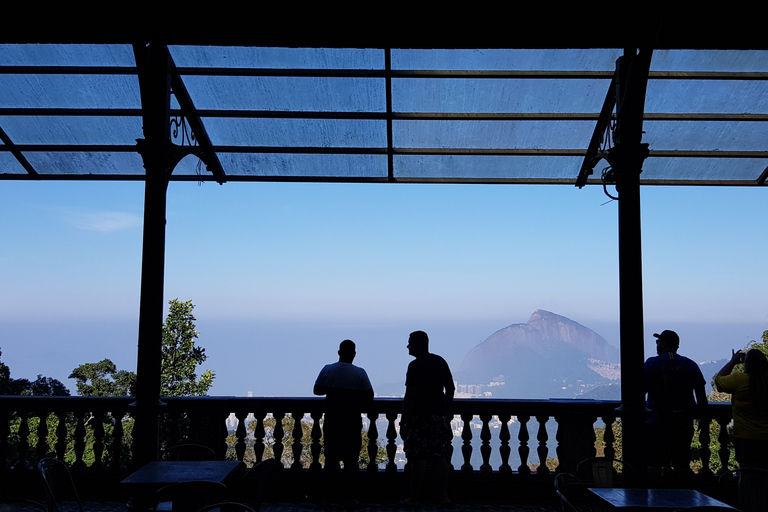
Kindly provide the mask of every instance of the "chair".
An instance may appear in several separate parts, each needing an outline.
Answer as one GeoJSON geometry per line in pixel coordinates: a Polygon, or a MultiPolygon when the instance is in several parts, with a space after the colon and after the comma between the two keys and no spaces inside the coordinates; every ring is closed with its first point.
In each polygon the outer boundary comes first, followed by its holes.
{"type": "Polygon", "coordinates": [[[727,483],[726,480],[734,477],[738,477],[737,483],[739,508],[745,512],[751,512],[755,511],[764,512],[768,506],[768,470],[761,468],[736,468],[722,473],[718,479],[718,485],[722,490],[727,483]]]}
{"type": "Polygon", "coordinates": [[[174,461],[208,461],[216,459],[216,455],[213,449],[204,445],[192,443],[184,443],[169,447],[164,452],[164,459],[174,461]]]}
{"type": "Polygon", "coordinates": [[[221,502],[204,506],[196,512],[210,512],[215,510],[222,512],[258,512],[246,504],[235,502],[221,502]]]}
{"type": "Polygon", "coordinates": [[[614,487],[614,482],[617,475],[615,465],[620,465],[622,470],[622,474],[626,475],[627,473],[634,474],[634,469],[629,465],[620,460],[603,457],[591,457],[578,462],[576,469],[576,474],[580,479],[591,487],[600,487],[607,488],[614,487]]]}
{"type": "Polygon", "coordinates": [[[265,459],[255,465],[247,471],[244,476],[232,485],[233,494],[247,503],[255,512],[259,511],[261,504],[263,495],[269,475],[273,470],[275,463],[275,459],[265,459]]]}
{"type": "Polygon", "coordinates": [[[154,496],[154,511],[169,510],[176,512],[195,512],[201,507],[208,504],[226,500],[227,488],[224,484],[218,482],[206,481],[186,481],[165,486],[159,489],[154,496]]]}
{"type": "Polygon", "coordinates": [[[587,488],[578,477],[569,473],[559,473],[555,476],[554,483],[555,489],[561,504],[562,512],[592,512],[591,497],[587,488]]]}
{"type": "Polygon", "coordinates": [[[61,512],[61,493],[57,493],[64,487],[68,487],[69,497],[74,497],[75,502],[80,512],[83,512],[83,506],[68,467],[63,461],[55,458],[43,458],[37,463],[37,468],[43,480],[45,489],[48,512],[61,512]]]}

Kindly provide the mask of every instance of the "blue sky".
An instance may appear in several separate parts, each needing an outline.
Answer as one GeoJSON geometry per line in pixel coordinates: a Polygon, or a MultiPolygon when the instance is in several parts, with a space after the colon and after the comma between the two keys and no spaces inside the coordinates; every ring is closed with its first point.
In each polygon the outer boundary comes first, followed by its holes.
{"type": "MultiPolygon", "coordinates": [[[[546,309],[584,324],[618,346],[617,206],[596,185],[580,190],[572,186],[241,183],[170,183],[168,199],[165,297],[193,300],[201,343],[217,376],[212,395],[308,395],[320,366],[333,361],[340,339],[353,338],[358,344],[358,363],[368,369],[373,384],[401,382],[409,359],[405,347],[408,332],[422,328],[431,334],[432,348],[456,368],[468,350],[501,327],[525,321],[535,309],[546,309]]],[[[57,378],[74,388],[67,376],[76,365],[109,357],[124,369],[135,370],[140,271],[143,185],[124,182],[2,182],[0,189],[1,226],[0,318],[2,358],[16,378],[33,378],[39,373],[57,378]]],[[[652,348],[652,333],[668,327],[680,332],[683,352],[699,360],[722,358],[768,329],[764,256],[768,251],[765,223],[768,207],[761,189],[713,187],[646,187],[642,188],[644,288],[646,356],[652,348]]]]}

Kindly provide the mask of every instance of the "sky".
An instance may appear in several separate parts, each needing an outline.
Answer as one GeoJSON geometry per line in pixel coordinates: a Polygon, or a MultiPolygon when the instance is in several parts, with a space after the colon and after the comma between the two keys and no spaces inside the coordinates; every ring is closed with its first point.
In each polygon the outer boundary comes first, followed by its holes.
{"type": "MultiPolygon", "coordinates": [[[[409,358],[406,348],[408,333],[419,328],[430,333],[431,348],[457,369],[467,351],[500,328],[527,321],[533,311],[541,308],[567,317],[592,329],[618,347],[618,269],[617,206],[598,186],[532,185],[225,183],[173,183],[168,190],[165,296],[194,302],[200,343],[209,358],[203,367],[216,371],[212,396],[311,396],[312,385],[322,365],[335,361],[339,342],[347,337],[358,342],[356,363],[367,369],[375,389],[402,386],[409,358]]],[[[140,290],[143,184],[130,182],[40,182],[0,181],[0,350],[13,378],[54,377],[76,390],[68,376],[77,365],[110,357],[120,369],[135,370],[140,290]]],[[[763,190],[741,187],[648,187],[642,187],[644,333],[646,357],[653,354],[653,333],[672,328],[681,335],[681,353],[700,361],[725,358],[768,329],[768,280],[763,263],[768,250],[765,222],[768,212],[763,190]]]]}

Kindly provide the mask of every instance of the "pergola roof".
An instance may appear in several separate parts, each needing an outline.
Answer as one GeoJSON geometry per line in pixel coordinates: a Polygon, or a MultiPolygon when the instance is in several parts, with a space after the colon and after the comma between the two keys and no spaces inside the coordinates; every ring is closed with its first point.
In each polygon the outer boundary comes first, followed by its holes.
{"type": "MultiPolygon", "coordinates": [[[[199,142],[217,156],[227,181],[471,182],[532,183],[575,183],[614,74],[615,62],[624,50],[605,48],[538,49],[316,48],[168,45],[175,67],[171,110],[179,125],[174,141],[190,153],[200,153],[199,142]]],[[[0,43],[0,179],[99,179],[144,180],[145,170],[135,142],[142,137],[142,108],[136,62],[131,44],[0,43]]],[[[768,168],[768,50],[654,50],[645,106],[644,138],[651,150],[640,179],[643,184],[764,185],[768,168]]],[[[210,180],[216,177],[192,154],[181,160],[171,180],[210,180]]],[[[598,162],[591,182],[599,182],[600,170],[609,164],[598,162]]]]}

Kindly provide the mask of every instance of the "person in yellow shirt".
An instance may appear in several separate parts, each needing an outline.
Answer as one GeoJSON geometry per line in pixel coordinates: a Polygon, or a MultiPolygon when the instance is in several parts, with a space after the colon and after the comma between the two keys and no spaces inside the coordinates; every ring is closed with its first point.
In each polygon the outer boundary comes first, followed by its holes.
{"type": "MultiPolygon", "coordinates": [[[[715,385],[719,391],[731,394],[732,412],[734,421],[733,434],[733,442],[736,459],[741,468],[758,468],[768,471],[768,360],[762,352],[756,349],[751,349],[745,353],[732,351],[732,358],[718,373],[715,378],[715,385]],[[733,372],[734,366],[744,363],[744,372],[733,372]]],[[[768,472],[744,470],[740,473],[739,486],[739,497],[740,507],[744,512],[765,511],[768,498],[768,472]]]]}

